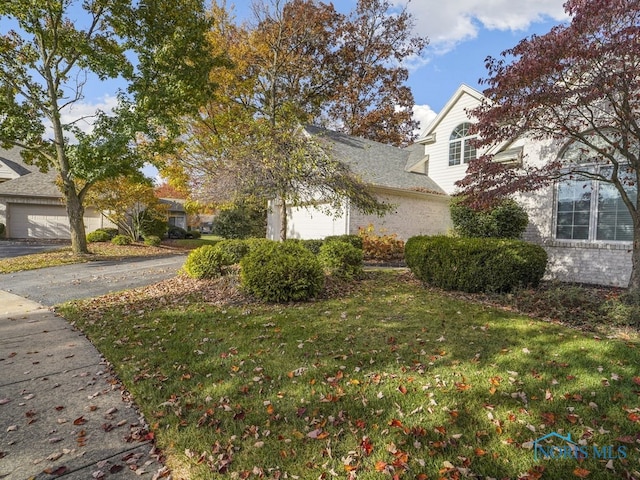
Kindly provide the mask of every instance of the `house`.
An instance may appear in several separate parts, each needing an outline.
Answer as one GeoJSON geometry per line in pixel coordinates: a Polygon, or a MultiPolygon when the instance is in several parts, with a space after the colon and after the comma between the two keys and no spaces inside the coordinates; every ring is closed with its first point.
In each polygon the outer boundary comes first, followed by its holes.
{"type": "Polygon", "coordinates": [[[167,219],[169,226],[175,226],[187,230],[187,214],[184,207],[185,199],[165,198],[161,198],[160,203],[167,206],[167,219]]]}
{"type": "MultiPolygon", "coordinates": [[[[6,238],[35,239],[70,239],[70,232],[68,218],[62,195],[56,184],[55,172],[42,173],[35,167],[24,163],[17,147],[9,150],[0,149],[0,223],[6,224],[6,238]]],[[[111,225],[97,210],[89,207],[85,209],[84,223],[87,232],[111,225]]]]}
{"type": "MultiPolygon", "coordinates": [[[[493,161],[504,162],[516,168],[522,165],[540,165],[575,154],[570,142],[549,141],[545,142],[521,138],[495,146],[489,152],[476,152],[469,129],[473,121],[467,113],[482,102],[483,94],[463,84],[456,91],[441,111],[411,147],[401,149],[334,133],[325,134],[324,140],[335,143],[335,153],[369,184],[378,196],[397,206],[394,210],[382,218],[360,215],[347,207],[336,217],[327,216],[313,206],[290,209],[289,236],[297,238],[322,238],[328,235],[351,233],[371,223],[405,239],[418,234],[445,234],[450,228],[448,205],[451,195],[457,192],[456,182],[465,176],[469,161],[484,153],[494,154],[493,161]]],[[[631,219],[615,190],[594,180],[565,180],[515,198],[526,208],[530,221],[523,239],[543,246],[549,255],[546,278],[569,282],[590,283],[614,286],[627,286],[630,275],[633,233],[631,219]]],[[[279,221],[278,208],[272,208],[268,218],[269,238],[277,238],[279,221]]]]}
{"type": "MultiPolygon", "coordinates": [[[[449,198],[445,191],[441,188],[424,172],[409,170],[411,166],[422,163],[424,156],[424,146],[417,144],[404,149],[315,127],[308,126],[306,131],[315,136],[320,144],[326,146],[329,153],[349,165],[352,171],[369,185],[371,189],[379,199],[393,206],[392,212],[382,217],[361,214],[346,201],[339,212],[330,215],[323,206],[306,205],[288,208],[288,238],[317,239],[332,235],[357,234],[359,228],[372,224],[378,232],[383,231],[396,234],[405,240],[414,235],[432,235],[448,231],[451,226],[448,208],[449,198]]],[[[271,201],[267,222],[267,238],[280,239],[280,207],[271,201]]]]}

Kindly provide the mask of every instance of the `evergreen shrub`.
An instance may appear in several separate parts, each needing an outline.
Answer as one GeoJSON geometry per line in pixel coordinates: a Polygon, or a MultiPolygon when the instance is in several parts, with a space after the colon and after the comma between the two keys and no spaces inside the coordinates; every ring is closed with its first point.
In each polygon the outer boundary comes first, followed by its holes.
{"type": "Polygon", "coordinates": [[[107,242],[111,241],[113,237],[110,236],[108,232],[98,229],[97,230],[90,232],[86,235],[86,239],[88,243],[107,242]]]}
{"type": "Polygon", "coordinates": [[[220,277],[226,273],[227,267],[234,263],[223,250],[217,248],[217,245],[204,245],[191,251],[187,258],[183,267],[184,272],[190,277],[198,279],[207,279],[220,277]]]}
{"type": "Polygon", "coordinates": [[[129,236],[120,234],[118,235],[117,235],[111,239],[111,243],[115,245],[121,245],[119,246],[129,245],[132,243],[132,239],[129,236]]]}
{"type": "Polygon", "coordinates": [[[251,248],[250,253],[241,260],[241,286],[248,293],[264,301],[273,302],[303,301],[315,297],[321,292],[324,285],[324,273],[318,258],[298,242],[284,241],[286,242],[263,242],[251,248]]]}
{"type": "Polygon", "coordinates": [[[448,290],[459,290],[467,292],[508,292],[517,287],[536,287],[543,277],[547,262],[547,253],[542,247],[518,240],[486,238],[466,238],[439,236],[417,236],[409,239],[405,247],[405,261],[416,277],[426,283],[448,290]]]}
{"type": "Polygon", "coordinates": [[[363,272],[363,251],[349,243],[342,241],[331,241],[322,245],[319,252],[318,257],[322,265],[329,274],[346,279],[352,279],[359,278],[363,272]]]}

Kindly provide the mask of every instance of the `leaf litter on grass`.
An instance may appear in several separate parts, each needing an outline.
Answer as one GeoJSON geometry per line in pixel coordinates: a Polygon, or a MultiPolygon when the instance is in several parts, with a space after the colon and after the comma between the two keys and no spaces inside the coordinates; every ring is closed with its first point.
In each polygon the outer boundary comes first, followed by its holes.
{"type": "Polygon", "coordinates": [[[88,334],[107,357],[143,409],[159,446],[166,450],[171,466],[196,478],[211,478],[211,473],[240,478],[379,478],[380,473],[397,478],[563,478],[589,474],[587,478],[609,478],[610,472],[633,478],[638,468],[640,441],[634,409],[638,403],[637,366],[637,343],[594,339],[557,325],[466,302],[426,289],[407,274],[374,272],[342,294],[339,287],[321,299],[304,304],[264,305],[242,296],[231,278],[202,282],[179,277],[148,288],[68,306],[61,310],[88,334]],[[608,462],[591,459],[534,462],[531,442],[552,431],[570,435],[582,445],[628,445],[629,457],[608,462]]]}

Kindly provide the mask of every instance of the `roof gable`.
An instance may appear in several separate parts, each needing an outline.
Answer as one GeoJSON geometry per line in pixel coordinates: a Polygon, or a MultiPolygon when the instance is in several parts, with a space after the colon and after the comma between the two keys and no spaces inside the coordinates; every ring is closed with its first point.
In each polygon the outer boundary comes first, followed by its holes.
{"type": "Polygon", "coordinates": [[[8,150],[4,149],[0,149],[0,178],[6,178],[13,179],[31,172],[34,168],[29,168],[24,162],[20,154],[20,149],[14,147],[14,148],[8,150]]]}
{"type": "Polygon", "coordinates": [[[435,142],[435,132],[441,123],[457,105],[464,96],[469,96],[480,104],[485,97],[478,91],[466,85],[462,84],[456,91],[443,108],[420,136],[416,143],[423,144],[435,142]]]}

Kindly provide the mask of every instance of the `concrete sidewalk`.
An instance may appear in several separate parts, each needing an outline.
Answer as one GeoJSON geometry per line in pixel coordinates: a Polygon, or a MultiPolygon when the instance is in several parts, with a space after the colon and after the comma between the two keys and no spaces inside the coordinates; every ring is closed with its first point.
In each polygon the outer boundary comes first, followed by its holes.
{"type": "Polygon", "coordinates": [[[79,480],[99,478],[111,479],[170,478],[169,472],[161,463],[143,419],[128,400],[127,393],[109,371],[108,365],[89,341],[65,320],[39,304],[0,290],[0,479],[20,480],[57,478],[79,480]]]}

